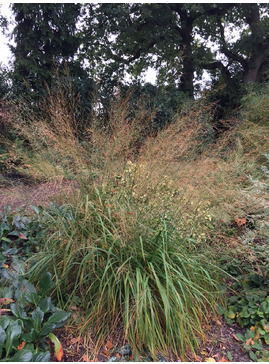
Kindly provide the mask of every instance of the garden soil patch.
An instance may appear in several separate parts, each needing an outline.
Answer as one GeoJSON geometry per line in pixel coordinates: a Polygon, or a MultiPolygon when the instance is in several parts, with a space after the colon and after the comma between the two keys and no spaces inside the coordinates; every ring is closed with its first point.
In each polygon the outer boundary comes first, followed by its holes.
{"type": "MultiPolygon", "coordinates": [[[[228,325],[225,321],[220,319],[217,325],[214,321],[207,337],[205,344],[196,351],[196,357],[189,355],[185,362],[206,362],[208,358],[213,359],[217,362],[225,361],[229,362],[227,354],[229,351],[233,362],[251,362],[251,361],[248,355],[243,349],[242,344],[235,339],[233,335],[239,333],[244,334],[245,330],[241,328],[236,324],[228,325]]],[[[61,361],[68,362],[87,362],[91,361],[106,362],[110,357],[106,349],[101,349],[95,360],[91,360],[91,348],[87,347],[83,339],[77,338],[73,336],[66,330],[63,328],[58,330],[55,333],[61,342],[62,343],[64,355],[61,361]]],[[[56,358],[51,356],[51,362],[55,362],[56,358]]],[[[115,342],[112,337],[111,342],[115,342]]],[[[180,360],[174,360],[180,363],[180,360]]]]}
{"type": "Polygon", "coordinates": [[[74,189],[74,185],[69,182],[65,181],[61,183],[44,183],[37,185],[27,185],[23,183],[18,184],[13,187],[4,187],[0,188],[0,212],[4,212],[5,206],[10,206],[12,210],[23,208],[27,209],[32,205],[48,205],[50,201],[51,201],[61,195],[67,195],[71,193],[74,189]]]}
{"type": "Polygon", "coordinates": [[[233,335],[235,335],[238,333],[244,334],[246,330],[241,328],[235,323],[230,325],[226,323],[224,319],[222,320],[220,319],[216,322],[218,323],[214,322],[207,336],[207,339],[204,347],[203,347],[197,352],[197,356],[198,361],[205,361],[206,358],[214,358],[218,362],[222,360],[230,361],[228,359],[227,353],[230,352],[231,356],[233,362],[249,362],[251,361],[247,353],[244,351],[242,343],[236,340],[233,335]]]}

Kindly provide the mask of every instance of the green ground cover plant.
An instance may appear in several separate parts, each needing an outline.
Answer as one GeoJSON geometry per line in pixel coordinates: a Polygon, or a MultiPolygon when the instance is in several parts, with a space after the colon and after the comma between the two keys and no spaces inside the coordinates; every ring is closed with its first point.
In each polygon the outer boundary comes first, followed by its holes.
{"type": "Polygon", "coordinates": [[[0,295],[1,306],[6,308],[0,308],[1,315],[0,320],[0,331],[1,335],[0,350],[1,361],[49,361],[51,355],[47,341],[48,337],[56,344],[55,349],[56,357],[61,361],[61,345],[57,338],[52,332],[55,329],[63,326],[70,314],[64,311],[56,309],[51,300],[46,294],[50,291],[53,285],[50,273],[43,275],[38,284],[38,293],[34,286],[27,280],[22,278],[18,273],[10,272],[4,266],[5,272],[2,272],[0,295]]]}
{"type": "MultiPolygon", "coordinates": [[[[57,328],[62,327],[69,317],[69,313],[55,307],[50,296],[50,294],[54,286],[51,273],[43,273],[37,283],[36,287],[30,282],[27,273],[27,259],[37,252],[38,241],[42,232],[42,229],[37,217],[27,216],[20,214],[12,214],[8,207],[0,218],[0,338],[0,361],[8,362],[21,361],[30,361],[34,362],[45,361],[49,361],[51,356],[48,338],[55,344],[55,354],[59,361],[62,356],[62,349],[61,344],[52,331],[57,328]]],[[[33,210],[38,211],[36,207],[32,206],[33,210]]]]}

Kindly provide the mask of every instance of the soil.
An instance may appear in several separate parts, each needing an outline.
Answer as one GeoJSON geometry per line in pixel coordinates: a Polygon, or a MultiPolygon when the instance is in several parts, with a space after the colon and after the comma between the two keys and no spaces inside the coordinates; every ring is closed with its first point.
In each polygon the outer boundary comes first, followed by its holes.
{"type": "Polygon", "coordinates": [[[17,182],[14,186],[10,187],[0,187],[0,212],[4,212],[5,206],[10,206],[12,210],[25,208],[26,209],[33,205],[48,205],[50,201],[53,201],[58,198],[58,199],[63,195],[69,195],[72,191],[74,186],[71,182],[65,181],[54,183],[49,182],[38,184],[40,185],[21,183],[17,182]]]}
{"type": "MultiPolygon", "coordinates": [[[[241,328],[236,324],[229,325],[223,320],[220,319],[213,323],[208,335],[204,345],[203,345],[196,351],[196,355],[189,355],[185,362],[204,362],[210,358],[215,360],[216,362],[225,361],[229,362],[227,354],[229,352],[233,362],[251,362],[251,361],[248,355],[243,349],[241,343],[237,341],[233,335],[239,333],[244,334],[245,330],[241,328]]],[[[111,357],[108,352],[107,348],[103,347],[95,357],[92,357],[91,349],[80,339],[74,336],[65,329],[58,329],[56,333],[55,333],[61,342],[62,343],[64,355],[61,361],[68,362],[87,362],[91,361],[100,362],[106,362],[111,357]]],[[[110,340],[118,349],[120,347],[118,340],[112,337],[110,340]]],[[[172,361],[181,362],[181,360],[176,358],[172,361]]],[[[51,361],[55,362],[56,358],[52,356],[51,361]]],[[[130,355],[129,360],[131,361],[132,357],[130,355]]]]}
{"type": "MultiPolygon", "coordinates": [[[[244,351],[241,343],[237,341],[233,335],[240,333],[244,334],[245,330],[240,328],[237,324],[228,325],[225,321],[220,318],[216,321],[212,322],[212,325],[207,335],[207,339],[204,345],[197,350],[196,355],[189,355],[188,362],[202,362],[209,358],[214,359],[216,362],[221,361],[229,361],[227,354],[229,351],[233,362],[251,362],[248,354],[244,351]]],[[[12,187],[0,187],[0,212],[4,212],[5,206],[10,206],[13,210],[21,208],[27,208],[31,205],[47,205],[49,201],[54,200],[62,194],[70,194],[74,188],[70,182],[63,182],[61,183],[43,183],[39,185],[27,185],[24,183],[17,183],[12,187]]],[[[66,328],[58,329],[55,333],[61,342],[63,347],[64,355],[61,361],[68,362],[85,362],[94,361],[103,362],[108,361],[110,355],[106,347],[102,348],[92,361],[93,344],[89,347],[86,342],[72,335],[66,328]]],[[[119,347],[123,344],[119,342],[119,337],[111,337],[110,340],[113,345],[119,347]]],[[[57,362],[56,358],[52,357],[50,362],[57,362]]]]}
{"type": "Polygon", "coordinates": [[[217,322],[214,322],[208,334],[206,343],[204,347],[197,355],[199,356],[198,361],[205,361],[206,357],[214,358],[217,362],[223,359],[229,361],[227,354],[229,351],[233,362],[249,362],[251,361],[248,355],[244,350],[242,344],[236,340],[234,336],[238,333],[244,334],[246,330],[235,324],[230,325],[226,323],[224,319],[219,318],[217,322]],[[207,353],[206,355],[201,355],[202,351],[202,354],[207,353]]]}

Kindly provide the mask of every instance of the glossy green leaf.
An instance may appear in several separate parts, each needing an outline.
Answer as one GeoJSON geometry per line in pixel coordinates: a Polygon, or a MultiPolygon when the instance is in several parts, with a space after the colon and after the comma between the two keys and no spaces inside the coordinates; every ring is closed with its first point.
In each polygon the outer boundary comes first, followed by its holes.
{"type": "Polygon", "coordinates": [[[57,326],[53,323],[45,323],[42,328],[39,334],[41,337],[45,337],[49,335],[56,327],[57,326]]]}
{"type": "Polygon", "coordinates": [[[223,315],[225,313],[225,309],[221,304],[217,304],[217,311],[219,315],[223,315]]]}
{"type": "Polygon", "coordinates": [[[43,320],[44,316],[44,312],[38,307],[34,312],[33,310],[32,316],[33,322],[34,320],[34,327],[37,331],[39,329],[43,320]]]}
{"type": "Polygon", "coordinates": [[[0,255],[0,266],[4,266],[2,265],[4,264],[6,260],[6,256],[4,256],[1,252],[0,255]]]}
{"type": "Polygon", "coordinates": [[[234,319],[236,315],[236,313],[230,310],[228,311],[227,311],[225,315],[229,318],[232,319],[234,319]]]}
{"type": "Polygon", "coordinates": [[[51,304],[51,299],[50,297],[47,297],[43,298],[40,302],[38,308],[39,306],[40,310],[44,312],[45,313],[47,313],[51,308],[52,302],[51,304]]]}
{"type": "Polygon", "coordinates": [[[22,349],[22,350],[17,352],[15,355],[8,359],[5,360],[8,362],[30,362],[32,358],[33,354],[32,351],[31,351],[27,349],[22,349]]]}
{"type": "Polygon", "coordinates": [[[45,351],[47,352],[40,352],[36,354],[33,355],[32,360],[34,362],[49,362],[50,360],[51,355],[49,351],[45,351]]]}
{"type": "Polygon", "coordinates": [[[8,325],[14,322],[14,318],[9,316],[4,316],[0,317],[0,326],[4,329],[5,329],[9,326],[8,325]]]}
{"type": "Polygon", "coordinates": [[[39,336],[40,336],[38,331],[36,329],[32,329],[30,333],[31,341],[31,342],[36,343],[39,338],[39,336]]]}
{"type": "Polygon", "coordinates": [[[237,332],[236,337],[243,342],[245,341],[245,339],[243,335],[239,333],[238,334],[237,332]]]}
{"type": "Polygon", "coordinates": [[[27,302],[32,303],[36,306],[38,306],[39,302],[40,302],[40,298],[36,292],[26,291],[23,296],[27,302]]]}
{"type": "Polygon", "coordinates": [[[24,319],[23,322],[25,327],[27,331],[31,331],[34,327],[34,321],[31,317],[27,317],[27,319],[24,319]]]}
{"type": "Polygon", "coordinates": [[[251,359],[252,360],[256,362],[257,362],[258,359],[255,353],[251,351],[249,351],[249,356],[251,359]]]}
{"type": "Polygon", "coordinates": [[[26,280],[24,280],[23,279],[22,284],[25,290],[25,294],[28,291],[33,293],[37,293],[35,288],[33,284],[32,284],[28,281],[26,280]]]}
{"type": "Polygon", "coordinates": [[[7,330],[6,331],[6,341],[5,346],[6,352],[6,356],[7,358],[10,352],[11,352],[12,348],[15,344],[16,347],[15,341],[18,339],[22,332],[22,330],[21,326],[16,323],[13,325],[8,326],[7,330]]]}
{"type": "Polygon", "coordinates": [[[58,328],[62,326],[70,316],[70,313],[63,311],[59,311],[57,312],[56,312],[48,319],[47,324],[55,324],[55,328],[58,328]]]}
{"type": "Polygon", "coordinates": [[[6,337],[5,331],[0,325],[0,347],[2,346],[5,341],[6,337]]]}
{"type": "Polygon", "coordinates": [[[12,243],[12,240],[6,237],[2,237],[1,240],[6,241],[4,242],[12,243]]]}
{"type": "Polygon", "coordinates": [[[25,312],[20,304],[16,303],[12,303],[10,306],[11,311],[16,317],[21,318],[26,318],[27,316],[26,312],[25,312]]]}
{"type": "Polygon", "coordinates": [[[47,272],[42,277],[39,282],[39,293],[42,297],[43,296],[49,292],[53,287],[53,284],[52,277],[51,273],[47,272]]]}
{"type": "Polygon", "coordinates": [[[2,355],[2,351],[6,337],[6,335],[4,330],[0,325],[0,359],[2,355]]]}

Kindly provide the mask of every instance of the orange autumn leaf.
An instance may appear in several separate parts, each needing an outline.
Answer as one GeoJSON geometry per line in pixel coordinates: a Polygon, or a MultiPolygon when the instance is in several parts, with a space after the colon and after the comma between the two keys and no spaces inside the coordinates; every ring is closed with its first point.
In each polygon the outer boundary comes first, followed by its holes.
{"type": "Polygon", "coordinates": [[[87,355],[85,354],[83,354],[82,358],[81,358],[83,362],[89,362],[89,359],[87,355]]]}
{"type": "Polygon", "coordinates": [[[261,337],[260,336],[258,329],[254,326],[251,326],[250,329],[252,331],[256,334],[255,335],[253,339],[253,340],[257,340],[261,337]]]}
{"type": "Polygon", "coordinates": [[[63,356],[63,349],[61,344],[58,338],[52,333],[49,334],[49,339],[53,342],[54,346],[54,352],[55,356],[58,361],[62,361],[61,360],[63,356]]]}
{"type": "Polygon", "coordinates": [[[79,342],[81,340],[78,338],[73,338],[70,340],[71,344],[75,344],[79,342]]]}
{"type": "Polygon", "coordinates": [[[17,350],[22,350],[24,347],[26,343],[27,342],[22,341],[22,342],[17,348],[17,350]]]}
{"type": "Polygon", "coordinates": [[[236,335],[234,334],[231,335],[233,336],[235,340],[240,341],[236,335]]]}
{"type": "Polygon", "coordinates": [[[246,224],[246,218],[238,219],[240,218],[235,218],[235,221],[238,226],[239,227],[240,227],[246,224]]]}
{"type": "Polygon", "coordinates": [[[109,350],[113,348],[113,346],[112,342],[108,340],[105,345],[107,348],[108,350],[109,348],[109,350]]]}
{"type": "Polygon", "coordinates": [[[116,353],[116,356],[119,360],[121,357],[122,356],[118,353],[116,353]]]}
{"type": "Polygon", "coordinates": [[[0,309],[0,316],[4,314],[7,314],[12,311],[9,309],[0,309]]]}
{"type": "Polygon", "coordinates": [[[218,361],[221,362],[229,362],[229,360],[226,360],[224,356],[218,361]]]}
{"type": "Polygon", "coordinates": [[[8,298],[0,298],[0,303],[3,305],[7,305],[16,301],[12,300],[14,299],[8,298]]]}
{"type": "Polygon", "coordinates": [[[61,361],[62,358],[64,353],[63,354],[63,350],[62,345],[61,347],[57,352],[57,354],[55,350],[55,356],[58,361],[61,361]]]}
{"type": "Polygon", "coordinates": [[[109,351],[105,349],[103,349],[103,353],[106,355],[110,355],[109,351]]]}
{"type": "Polygon", "coordinates": [[[249,344],[254,345],[254,342],[252,338],[246,340],[246,345],[248,346],[251,345],[249,344]]]}

